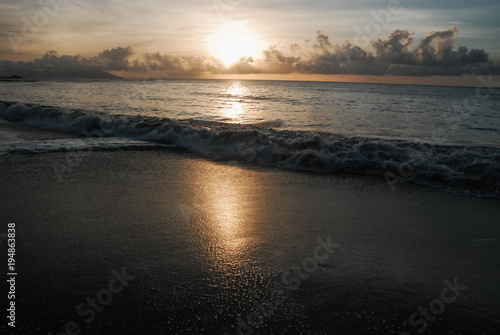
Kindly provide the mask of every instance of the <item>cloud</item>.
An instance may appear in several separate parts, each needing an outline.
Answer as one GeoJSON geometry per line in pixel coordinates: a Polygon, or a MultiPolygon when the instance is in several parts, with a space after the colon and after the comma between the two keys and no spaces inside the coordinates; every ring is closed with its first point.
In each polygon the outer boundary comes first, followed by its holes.
{"type": "Polygon", "coordinates": [[[454,43],[458,34],[458,29],[453,26],[449,29],[442,31],[431,31],[418,45],[415,49],[411,49],[414,39],[414,35],[406,30],[396,30],[383,39],[379,38],[372,43],[373,51],[365,50],[346,41],[341,45],[333,45],[329,40],[328,36],[318,30],[312,53],[295,64],[295,72],[317,74],[346,74],[369,75],[395,75],[418,76],[444,75],[481,74],[500,74],[500,65],[496,62],[490,62],[488,54],[482,49],[469,49],[463,45],[454,50],[454,43]]]}
{"type": "Polygon", "coordinates": [[[164,76],[169,76],[173,77],[184,76],[188,77],[195,76],[198,74],[209,71],[208,60],[204,57],[183,55],[179,56],[175,55],[166,55],[156,52],[154,53],[147,53],[143,55],[142,60],[136,58],[133,62],[132,66],[127,69],[130,71],[140,73],[145,73],[154,77],[163,75],[164,76]]]}
{"type": "Polygon", "coordinates": [[[106,79],[116,77],[106,72],[116,70],[129,70],[128,57],[134,53],[131,48],[119,48],[106,50],[97,56],[90,58],[85,58],[80,56],[64,55],[60,56],[57,52],[53,50],[46,52],[44,56],[31,62],[16,62],[0,60],[0,75],[6,75],[17,74],[27,78],[55,79],[58,78],[73,78],[77,77],[106,79]]]}
{"type": "Polygon", "coordinates": [[[453,44],[459,30],[453,26],[448,30],[439,32],[432,31],[421,41],[417,51],[420,63],[426,65],[448,64],[453,62],[453,44]]]}
{"type": "MultiPolygon", "coordinates": [[[[265,73],[273,73],[284,74],[291,73],[295,71],[295,64],[300,61],[300,57],[287,56],[282,52],[277,49],[276,46],[272,46],[267,49],[262,51],[263,57],[261,61],[262,65],[260,70],[265,73]]],[[[294,46],[292,44],[291,49],[293,50],[294,46]]]]}
{"type": "Polygon", "coordinates": [[[266,67],[256,65],[260,72],[269,73],[341,74],[368,75],[395,75],[418,76],[444,75],[481,74],[500,74],[500,68],[499,64],[490,62],[488,54],[482,49],[469,49],[464,46],[454,49],[454,44],[458,31],[456,27],[443,31],[431,31],[413,50],[414,35],[406,30],[396,30],[383,39],[379,38],[372,44],[373,50],[365,50],[347,41],[340,45],[332,44],[325,33],[318,31],[310,52],[303,52],[304,48],[297,44],[292,44],[290,50],[295,53],[301,53],[300,57],[289,56],[278,50],[273,46],[263,52],[261,62],[265,63],[266,67]]]}
{"type": "Polygon", "coordinates": [[[316,42],[313,47],[315,52],[307,58],[299,62],[295,66],[298,73],[323,74],[382,74],[375,59],[372,54],[357,46],[353,46],[349,41],[345,41],[342,45],[334,45],[330,43],[327,36],[318,30],[316,42]]]}
{"type": "Polygon", "coordinates": [[[407,30],[396,30],[383,40],[379,39],[372,44],[376,52],[376,55],[381,62],[391,64],[415,64],[417,61],[415,54],[409,48],[413,41],[413,34],[408,32],[407,30]]]}
{"type": "Polygon", "coordinates": [[[465,46],[454,47],[459,30],[455,26],[443,31],[431,31],[413,49],[414,35],[406,30],[396,30],[384,38],[379,38],[371,44],[371,48],[366,50],[347,41],[341,44],[333,44],[325,33],[318,31],[312,44],[300,45],[296,43],[290,45],[288,50],[280,50],[275,44],[264,50],[259,58],[245,57],[230,66],[223,65],[221,61],[209,56],[173,55],[156,52],[136,55],[131,47],[118,47],[106,50],[91,58],[67,55],[60,55],[55,51],[49,51],[42,58],[29,62],[0,61],[0,77],[15,74],[30,78],[63,78],[74,77],[113,78],[107,72],[141,74],[153,77],[195,77],[205,74],[287,74],[291,73],[314,74],[394,75],[415,76],[476,74],[500,74],[500,66],[498,61],[491,61],[487,52],[482,49],[470,49],[465,46]]]}
{"type": "Polygon", "coordinates": [[[114,77],[103,71],[90,60],[79,56],[75,56],[65,55],[59,56],[56,51],[52,50],[46,53],[42,58],[36,59],[32,62],[14,62],[4,60],[0,61],[0,75],[9,75],[16,74],[28,78],[62,78],[81,77],[104,78],[109,78],[114,77]]]}
{"type": "Polygon", "coordinates": [[[104,69],[118,71],[123,70],[127,70],[129,67],[129,63],[128,58],[134,53],[131,47],[126,48],[118,47],[117,48],[103,51],[99,56],[93,59],[98,65],[104,69]]]}

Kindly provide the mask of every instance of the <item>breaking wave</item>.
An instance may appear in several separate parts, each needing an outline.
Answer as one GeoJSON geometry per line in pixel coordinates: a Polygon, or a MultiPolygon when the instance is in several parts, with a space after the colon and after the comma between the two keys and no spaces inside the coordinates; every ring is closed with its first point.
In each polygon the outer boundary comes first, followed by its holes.
{"type": "MultiPolygon", "coordinates": [[[[226,160],[243,160],[264,165],[322,173],[351,173],[384,176],[390,184],[403,180],[433,185],[483,196],[499,197],[500,193],[500,149],[491,147],[447,146],[430,143],[341,136],[334,134],[299,131],[281,131],[265,128],[266,124],[241,125],[195,120],[178,120],[157,117],[113,115],[82,110],[70,110],[56,107],[2,102],[0,106],[0,118],[13,122],[20,122],[25,125],[76,133],[88,138],[119,138],[125,140],[144,141],[158,145],[173,145],[188,149],[213,159],[226,160]]],[[[99,147],[110,149],[124,147],[147,148],[148,143],[123,143],[100,141],[99,147]]],[[[273,126],[280,122],[267,124],[273,126]]],[[[86,145],[81,140],[79,145],[86,145]]]]}

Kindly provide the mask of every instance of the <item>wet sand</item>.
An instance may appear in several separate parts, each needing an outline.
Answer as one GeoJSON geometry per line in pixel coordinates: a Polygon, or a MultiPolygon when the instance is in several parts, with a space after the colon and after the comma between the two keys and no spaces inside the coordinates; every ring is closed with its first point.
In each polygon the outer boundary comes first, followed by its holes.
{"type": "MultiPolygon", "coordinates": [[[[298,334],[416,334],[496,334],[500,328],[500,260],[499,200],[457,195],[402,182],[393,194],[382,179],[374,178],[318,175],[226,162],[209,161],[183,150],[89,152],[79,160],[70,161],[67,153],[11,155],[0,158],[0,220],[5,234],[7,222],[16,222],[17,305],[16,334],[76,333],[79,328],[82,334],[298,334]],[[55,167],[68,166],[59,179],[55,167]]],[[[6,263],[6,248],[2,248],[1,262],[6,263]]],[[[1,329],[7,333],[11,330],[4,320],[1,329]]]]}

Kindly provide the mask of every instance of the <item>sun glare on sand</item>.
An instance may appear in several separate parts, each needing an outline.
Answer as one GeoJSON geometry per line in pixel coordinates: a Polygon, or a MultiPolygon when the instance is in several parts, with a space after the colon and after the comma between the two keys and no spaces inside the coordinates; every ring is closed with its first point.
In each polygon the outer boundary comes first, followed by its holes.
{"type": "Polygon", "coordinates": [[[221,25],[208,40],[208,49],[212,56],[222,61],[223,64],[227,66],[237,62],[237,61],[243,57],[256,57],[260,52],[262,47],[262,43],[255,33],[243,22],[234,22],[221,25]]]}

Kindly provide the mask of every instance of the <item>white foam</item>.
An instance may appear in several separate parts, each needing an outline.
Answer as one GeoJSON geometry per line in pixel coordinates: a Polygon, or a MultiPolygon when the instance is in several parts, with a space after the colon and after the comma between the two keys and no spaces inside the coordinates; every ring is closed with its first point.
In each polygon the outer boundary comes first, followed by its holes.
{"type": "MultiPolygon", "coordinates": [[[[0,103],[0,118],[40,127],[102,137],[124,138],[180,146],[214,159],[235,160],[244,160],[261,164],[322,173],[337,173],[344,172],[373,175],[386,177],[388,173],[399,180],[430,184],[474,193],[479,195],[500,196],[500,149],[488,147],[446,146],[402,141],[367,138],[349,138],[332,134],[298,131],[283,131],[233,124],[227,124],[196,120],[173,120],[165,118],[138,116],[123,116],[76,110],[66,110],[54,107],[28,106],[17,104],[7,106],[0,103]]],[[[132,145],[131,142],[117,144],[109,140],[106,146],[132,145]]],[[[36,144],[33,151],[44,152],[44,144],[36,144]]],[[[88,139],[80,144],[87,147],[93,142],[88,139]]],[[[78,147],[77,142],[66,142],[72,147],[78,147]]],[[[64,148],[65,143],[59,143],[60,148],[64,148]]]]}
{"type": "Polygon", "coordinates": [[[67,151],[79,151],[102,150],[136,149],[142,149],[164,147],[172,147],[168,145],[161,144],[144,141],[127,139],[125,138],[80,138],[76,139],[53,139],[49,140],[23,141],[15,141],[3,143],[0,143],[0,155],[28,153],[41,153],[67,151]]]}

